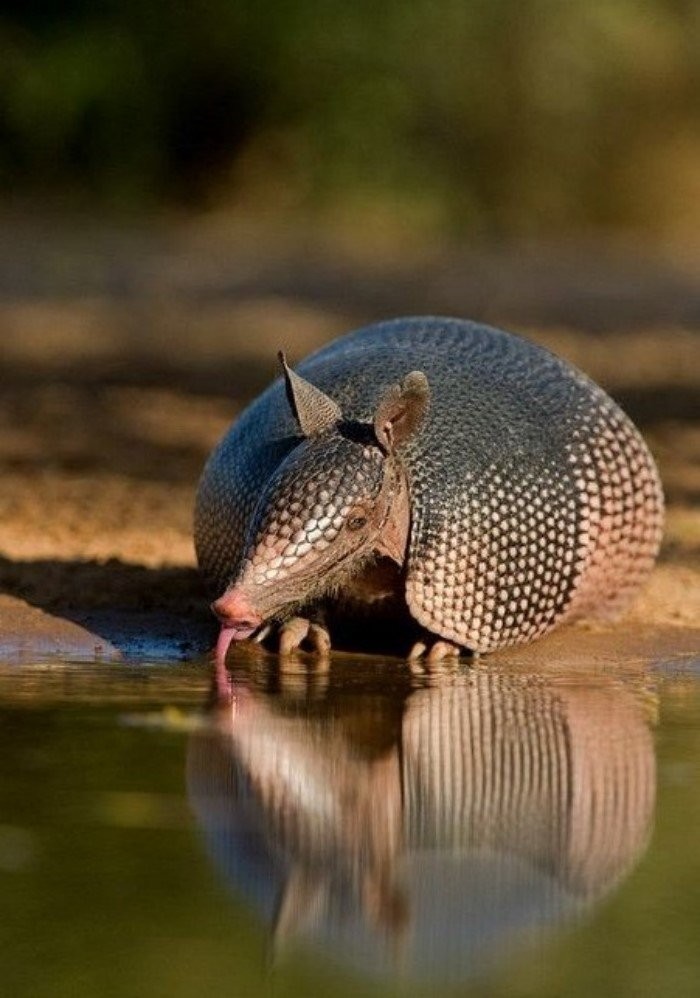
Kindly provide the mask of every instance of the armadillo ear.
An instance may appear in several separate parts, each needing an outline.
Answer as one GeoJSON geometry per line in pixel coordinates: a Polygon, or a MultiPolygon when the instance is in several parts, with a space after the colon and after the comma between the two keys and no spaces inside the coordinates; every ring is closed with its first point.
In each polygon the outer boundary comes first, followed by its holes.
{"type": "Polygon", "coordinates": [[[337,403],[319,389],[315,387],[288,367],[284,351],[279,351],[278,356],[283,370],[288,401],[303,435],[307,437],[317,435],[328,429],[342,419],[342,412],[337,403]]]}
{"type": "Polygon", "coordinates": [[[413,371],[406,376],[403,381],[390,387],[378,405],[373,422],[376,436],[380,445],[387,453],[402,445],[416,433],[426,414],[429,405],[430,393],[428,381],[424,373],[419,371],[413,371]]]}

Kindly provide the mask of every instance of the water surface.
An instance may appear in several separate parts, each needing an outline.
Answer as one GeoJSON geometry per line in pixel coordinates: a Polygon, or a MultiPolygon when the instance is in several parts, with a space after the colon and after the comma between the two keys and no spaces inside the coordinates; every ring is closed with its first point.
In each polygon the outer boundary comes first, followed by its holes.
{"type": "Polygon", "coordinates": [[[0,785],[0,969],[3,993],[20,996],[360,995],[591,996],[698,995],[700,985],[700,664],[691,656],[666,658],[663,666],[648,662],[621,669],[613,662],[564,671],[551,664],[459,666],[437,673],[414,673],[402,662],[338,658],[327,673],[308,672],[302,664],[281,675],[273,658],[233,661],[229,695],[214,695],[206,663],[175,664],[51,663],[0,666],[0,733],[4,777],[0,785]]]}

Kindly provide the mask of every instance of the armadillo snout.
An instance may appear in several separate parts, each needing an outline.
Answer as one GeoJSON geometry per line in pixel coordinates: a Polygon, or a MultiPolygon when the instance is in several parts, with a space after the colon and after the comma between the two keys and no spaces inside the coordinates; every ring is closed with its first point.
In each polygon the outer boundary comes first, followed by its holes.
{"type": "Polygon", "coordinates": [[[263,618],[251,604],[247,596],[237,586],[235,588],[227,591],[218,599],[211,604],[211,609],[222,625],[224,627],[235,631],[237,635],[246,636],[253,633],[263,622],[263,618]]]}

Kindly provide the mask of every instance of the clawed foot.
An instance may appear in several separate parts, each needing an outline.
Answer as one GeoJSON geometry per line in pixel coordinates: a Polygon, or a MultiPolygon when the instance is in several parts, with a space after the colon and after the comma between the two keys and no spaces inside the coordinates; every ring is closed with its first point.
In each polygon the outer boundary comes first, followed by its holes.
{"type": "MultiPolygon", "coordinates": [[[[281,657],[287,657],[298,651],[308,651],[314,653],[321,661],[329,658],[331,647],[331,641],[328,629],[318,621],[297,616],[285,621],[277,627],[278,650],[281,657]]],[[[214,655],[217,666],[223,668],[232,640],[231,632],[224,628],[220,635],[214,655]]],[[[240,642],[241,647],[251,650],[261,645],[273,634],[274,626],[270,623],[260,629],[252,638],[240,642]]]]}
{"type": "Polygon", "coordinates": [[[424,639],[415,642],[410,651],[408,656],[409,662],[416,662],[423,660],[429,663],[433,663],[443,661],[447,659],[455,659],[459,658],[461,651],[460,647],[444,639],[435,639],[427,635],[424,639]]]}
{"type": "Polygon", "coordinates": [[[327,659],[330,653],[331,641],[329,632],[325,626],[321,624],[302,617],[293,617],[280,625],[279,632],[279,653],[283,658],[299,650],[308,650],[314,652],[320,659],[327,659]]]}
{"type": "MultiPolygon", "coordinates": [[[[305,617],[295,616],[285,621],[277,626],[278,650],[281,657],[286,658],[301,650],[315,654],[320,661],[328,661],[331,649],[331,640],[329,631],[323,623],[305,617]]],[[[407,657],[412,664],[422,661],[432,664],[450,659],[457,660],[463,651],[459,646],[447,640],[428,634],[414,643],[407,657]]],[[[220,637],[215,656],[218,665],[223,668],[231,639],[224,629],[220,637]]],[[[273,624],[262,627],[250,641],[243,642],[250,647],[259,646],[269,638],[273,632],[273,624]]]]}

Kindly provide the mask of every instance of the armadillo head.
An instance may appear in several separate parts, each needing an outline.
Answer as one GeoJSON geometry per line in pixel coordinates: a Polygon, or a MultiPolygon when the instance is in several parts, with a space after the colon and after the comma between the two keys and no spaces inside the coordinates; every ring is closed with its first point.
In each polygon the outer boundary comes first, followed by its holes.
{"type": "Polygon", "coordinates": [[[249,528],[245,555],[234,580],[212,607],[222,624],[223,642],[247,638],[267,620],[285,617],[300,605],[341,590],[345,581],[375,556],[387,556],[402,565],[407,547],[410,513],[408,487],[399,451],[418,429],[427,409],[429,394],[427,380],[421,372],[412,372],[399,384],[392,385],[380,399],[371,422],[345,420],[339,406],[332,399],[290,370],[282,356],[288,399],[301,431],[301,442],[281,464],[261,495],[249,528]]]}

